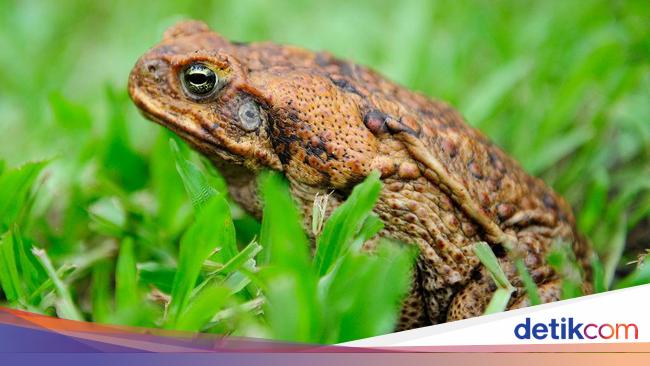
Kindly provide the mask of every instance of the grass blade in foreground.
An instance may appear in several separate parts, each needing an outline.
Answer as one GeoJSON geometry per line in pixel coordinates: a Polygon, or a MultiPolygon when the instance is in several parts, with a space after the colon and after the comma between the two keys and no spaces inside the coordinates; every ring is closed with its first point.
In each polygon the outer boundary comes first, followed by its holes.
{"type": "Polygon", "coordinates": [[[402,300],[410,288],[412,277],[411,273],[417,252],[415,247],[408,248],[386,240],[381,240],[375,254],[351,251],[344,255],[327,275],[321,279],[320,285],[322,306],[326,316],[325,322],[327,326],[323,338],[319,342],[330,343],[341,342],[384,334],[394,331],[402,300]]]}
{"type": "Polygon", "coordinates": [[[117,263],[115,283],[116,281],[116,307],[118,312],[125,312],[137,307],[139,303],[137,281],[137,273],[136,262],[134,252],[134,239],[126,237],[122,242],[117,263]]]}
{"type": "Polygon", "coordinates": [[[92,291],[91,295],[92,307],[92,321],[103,323],[108,322],[109,318],[110,310],[109,306],[111,294],[110,293],[110,283],[111,265],[112,263],[107,260],[103,260],[96,264],[92,269],[92,291]]]}
{"type": "Polygon", "coordinates": [[[285,180],[280,174],[273,172],[268,172],[259,179],[264,205],[260,243],[263,248],[263,256],[275,266],[291,268],[297,271],[306,271],[310,262],[308,250],[309,246],[307,238],[302,227],[302,220],[296,208],[285,180]]]}
{"type": "Polygon", "coordinates": [[[177,170],[180,175],[186,190],[196,211],[200,210],[207,202],[212,197],[218,193],[209,183],[205,175],[200,171],[198,167],[184,157],[177,142],[173,139],[168,140],[176,161],[177,170]]]}
{"type": "Polygon", "coordinates": [[[650,283],[650,264],[646,263],[642,263],[631,273],[616,284],[615,289],[627,288],[628,287],[637,286],[650,283]]]}
{"type": "Polygon", "coordinates": [[[195,296],[177,320],[175,327],[176,330],[193,331],[198,331],[218,312],[224,307],[230,293],[230,289],[222,286],[208,284],[195,296]]]}
{"type": "Polygon", "coordinates": [[[3,290],[8,301],[12,303],[19,301],[19,300],[24,301],[25,296],[22,282],[21,282],[18,271],[18,266],[15,259],[16,259],[13,233],[9,232],[0,238],[0,286],[3,290]]]}
{"type": "Polygon", "coordinates": [[[185,309],[188,303],[191,293],[195,286],[204,261],[208,259],[219,246],[235,246],[235,233],[228,205],[224,198],[219,194],[207,201],[197,216],[195,221],[181,239],[178,267],[174,279],[172,291],[172,299],[169,310],[169,317],[166,323],[167,328],[173,328],[178,317],[185,309]]]}
{"type": "Polygon", "coordinates": [[[485,315],[504,311],[510,298],[514,288],[509,282],[498,261],[492,250],[486,242],[477,242],[474,248],[474,252],[489,272],[498,287],[488,305],[484,313],[485,315]]]}
{"type": "Polygon", "coordinates": [[[276,172],[269,172],[260,177],[260,190],[262,194],[264,205],[260,243],[264,247],[263,254],[266,259],[267,267],[262,269],[259,274],[264,286],[263,290],[267,300],[265,314],[274,339],[308,342],[316,340],[321,326],[321,314],[316,297],[316,288],[317,278],[314,274],[308,252],[309,244],[302,228],[301,219],[295,206],[284,178],[276,172]]]}
{"type": "Polygon", "coordinates": [[[539,295],[537,286],[526,267],[523,259],[519,258],[515,261],[515,263],[518,273],[523,283],[530,301],[531,305],[538,305],[542,303],[539,295]]]}
{"type": "Polygon", "coordinates": [[[379,172],[373,171],[366,179],[363,183],[356,186],[350,195],[343,204],[334,211],[323,227],[322,233],[317,240],[317,248],[315,256],[315,264],[318,271],[318,275],[322,276],[329,271],[335,260],[338,257],[349,248],[355,236],[371,213],[380,191],[381,187],[381,183],[379,179],[379,172]]]}
{"type": "MultiPolygon", "coordinates": [[[[177,169],[195,208],[196,214],[195,221],[185,233],[181,240],[178,264],[172,288],[172,298],[169,308],[169,315],[165,324],[166,328],[175,328],[181,316],[185,311],[195,286],[204,262],[210,258],[224,264],[238,254],[236,243],[235,230],[230,212],[230,208],[223,194],[215,190],[209,183],[206,176],[193,164],[184,158],[176,141],[171,138],[170,143],[176,161],[177,169]]],[[[191,321],[185,320],[182,326],[187,327],[192,327],[196,325],[196,317],[190,317],[191,321]]]]}
{"type": "Polygon", "coordinates": [[[553,245],[552,249],[548,255],[547,260],[556,273],[558,273],[561,278],[561,299],[569,299],[581,296],[583,294],[582,287],[583,283],[582,278],[582,270],[577,263],[574,255],[569,244],[561,241],[555,241],[553,245]]]}
{"type": "Polygon", "coordinates": [[[415,250],[406,250],[402,247],[382,241],[374,254],[350,249],[375,235],[384,225],[376,216],[372,216],[372,209],[378,197],[381,186],[378,175],[374,173],[355,188],[351,196],[330,217],[324,225],[322,233],[325,238],[318,239],[319,253],[312,261],[307,254],[308,244],[298,215],[285,182],[279,175],[272,173],[262,179],[261,189],[265,204],[263,222],[262,244],[270,245],[268,266],[259,273],[267,301],[265,314],[272,338],[293,341],[323,343],[333,343],[391,332],[394,328],[403,297],[409,289],[415,250]]]}
{"type": "Polygon", "coordinates": [[[34,182],[47,163],[48,162],[35,162],[28,163],[18,168],[7,170],[0,177],[0,234],[8,230],[10,225],[16,220],[21,210],[25,205],[30,190],[34,182]]]}
{"type": "Polygon", "coordinates": [[[206,175],[195,165],[184,157],[177,142],[173,139],[170,139],[170,145],[176,161],[176,166],[182,181],[195,209],[195,212],[199,212],[213,197],[218,197],[222,204],[227,210],[227,216],[223,217],[231,223],[216,223],[225,227],[233,229],[232,233],[228,230],[223,236],[228,239],[220,243],[220,253],[219,257],[225,262],[234,257],[238,252],[236,244],[234,229],[229,207],[225,197],[225,193],[217,191],[210,183],[206,175]]]}
{"type": "Polygon", "coordinates": [[[77,308],[67,287],[60,278],[56,272],[47,254],[44,249],[33,248],[32,252],[40,262],[46,271],[53,283],[56,291],[59,297],[57,305],[58,315],[63,318],[73,320],[84,321],[83,317],[77,308]]]}

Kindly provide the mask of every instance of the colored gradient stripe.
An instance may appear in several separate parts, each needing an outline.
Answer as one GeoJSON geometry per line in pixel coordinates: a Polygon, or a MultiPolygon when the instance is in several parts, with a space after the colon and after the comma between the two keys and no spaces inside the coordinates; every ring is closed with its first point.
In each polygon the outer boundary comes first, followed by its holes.
{"type": "Polygon", "coordinates": [[[10,365],[12,361],[29,364],[66,365],[114,365],[119,362],[120,366],[131,365],[204,365],[308,365],[312,366],[338,364],[411,365],[451,364],[506,365],[547,365],[554,361],[554,366],[565,365],[594,365],[624,362],[628,365],[650,365],[650,343],[610,343],[523,345],[488,345],[362,348],[353,347],[295,344],[248,338],[230,337],[98,324],[66,320],[0,307],[0,365],[10,365]]]}

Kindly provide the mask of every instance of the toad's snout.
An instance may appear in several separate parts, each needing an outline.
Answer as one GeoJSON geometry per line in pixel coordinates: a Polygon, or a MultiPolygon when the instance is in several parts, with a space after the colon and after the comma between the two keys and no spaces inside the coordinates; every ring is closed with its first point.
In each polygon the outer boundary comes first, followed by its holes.
{"type": "Polygon", "coordinates": [[[170,65],[166,62],[158,58],[152,58],[142,57],[136,64],[131,72],[129,79],[129,90],[132,94],[138,89],[142,89],[146,90],[160,87],[160,85],[166,83],[170,70],[170,65]]]}
{"type": "Polygon", "coordinates": [[[165,62],[159,59],[152,59],[150,60],[143,60],[140,68],[141,68],[140,72],[147,77],[154,81],[159,83],[165,80],[166,75],[168,75],[169,69],[169,65],[165,62]]]}

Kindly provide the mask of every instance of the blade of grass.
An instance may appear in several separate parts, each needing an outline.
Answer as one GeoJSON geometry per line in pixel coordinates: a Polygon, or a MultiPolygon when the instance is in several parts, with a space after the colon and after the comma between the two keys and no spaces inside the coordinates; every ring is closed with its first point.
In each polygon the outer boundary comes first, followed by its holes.
{"type": "Polygon", "coordinates": [[[105,323],[109,321],[109,314],[111,313],[109,305],[111,300],[110,278],[111,272],[111,262],[107,260],[103,260],[93,266],[92,271],[91,302],[92,300],[92,321],[101,323],[105,323]]]}
{"type": "Polygon", "coordinates": [[[583,283],[582,270],[576,261],[575,256],[570,244],[560,241],[554,242],[551,250],[547,257],[547,260],[556,273],[560,274],[561,280],[561,299],[571,299],[582,295],[582,289],[583,283]]]}
{"type": "Polygon", "coordinates": [[[321,233],[324,222],[330,196],[330,194],[316,194],[312,207],[312,219],[311,228],[313,236],[317,236],[321,233]]]}
{"type": "Polygon", "coordinates": [[[644,285],[650,283],[650,265],[646,264],[640,266],[627,276],[618,282],[614,287],[616,289],[620,289],[635,286],[644,285]]]}
{"type": "Polygon", "coordinates": [[[265,296],[267,300],[264,313],[273,338],[279,340],[303,342],[312,342],[318,339],[318,334],[321,330],[321,312],[316,299],[314,280],[308,273],[304,275],[297,271],[284,270],[277,267],[267,267],[260,270],[260,275],[264,280],[266,287],[265,296]]]}
{"type": "MultiPolygon", "coordinates": [[[[36,302],[42,296],[53,289],[54,284],[50,277],[46,277],[46,280],[30,294],[28,299],[30,303],[36,302]]],[[[63,264],[56,272],[57,276],[64,281],[70,276],[76,268],[75,266],[67,264],[63,264]]]]}
{"type": "Polygon", "coordinates": [[[308,249],[309,245],[302,227],[302,221],[293,201],[286,182],[280,174],[273,172],[267,172],[260,177],[260,186],[264,204],[262,223],[262,230],[260,236],[260,243],[263,247],[263,257],[267,256],[267,262],[272,262],[276,266],[291,268],[299,272],[308,273],[310,264],[308,249]],[[282,217],[282,224],[278,225],[275,220],[282,217]]]}
{"type": "Polygon", "coordinates": [[[226,263],[222,265],[215,263],[211,261],[206,261],[203,266],[203,270],[211,271],[207,276],[213,276],[221,274],[227,274],[232,272],[236,270],[240,267],[247,261],[254,258],[262,249],[261,245],[260,245],[253,241],[232,258],[226,263]]]}
{"type": "Polygon", "coordinates": [[[176,168],[180,176],[186,190],[196,211],[200,210],[205,205],[209,199],[217,194],[217,192],[209,183],[206,177],[195,164],[186,159],[180,149],[178,144],[174,139],[170,139],[169,142],[174,157],[176,161],[176,168]]]}
{"type": "Polygon", "coordinates": [[[24,295],[25,297],[23,286],[18,270],[14,248],[14,238],[12,232],[8,232],[0,238],[0,282],[4,291],[8,301],[11,303],[24,300],[24,295]]]}
{"type": "Polygon", "coordinates": [[[57,308],[57,312],[59,316],[66,319],[82,321],[84,320],[80,312],[77,308],[67,287],[57,274],[45,250],[37,248],[33,248],[32,251],[41,264],[52,281],[58,295],[57,308]]]}
{"type": "MultiPolygon", "coordinates": [[[[20,267],[21,276],[25,284],[27,292],[32,292],[48,279],[45,272],[29,249],[31,246],[31,241],[23,237],[18,226],[14,225],[11,232],[15,241],[18,259],[18,263],[20,267]]],[[[27,301],[33,301],[31,294],[27,301]]]]}
{"type": "Polygon", "coordinates": [[[591,263],[592,267],[593,285],[595,293],[599,293],[607,291],[608,288],[605,281],[605,274],[604,270],[603,265],[596,253],[593,253],[593,255],[591,263]]]}
{"type": "MultiPolygon", "coordinates": [[[[336,259],[343,252],[349,249],[355,236],[371,213],[378,196],[381,189],[381,183],[379,179],[379,172],[374,171],[365,179],[363,183],[357,185],[345,202],[336,209],[324,225],[322,232],[317,241],[317,248],[314,258],[314,262],[317,269],[317,274],[321,276],[328,272],[336,259]]],[[[372,224],[376,229],[376,221],[372,224]]]]}
{"type": "Polygon", "coordinates": [[[181,239],[178,265],[172,289],[172,299],[169,309],[169,316],[165,326],[174,328],[178,317],[184,310],[189,300],[191,292],[195,286],[204,261],[209,258],[218,246],[235,246],[235,233],[228,205],[224,197],[220,194],[213,197],[208,201],[197,215],[195,221],[181,239]]]}
{"type": "Polygon", "coordinates": [[[523,259],[519,258],[515,262],[518,274],[524,285],[527,294],[529,299],[532,306],[541,304],[542,302],[538,292],[538,288],[536,284],[532,278],[524,263],[523,259]]]}
{"type": "Polygon", "coordinates": [[[261,269],[258,275],[263,281],[267,302],[265,308],[266,319],[272,335],[275,339],[307,342],[315,340],[321,324],[321,314],[316,297],[316,281],[308,251],[310,245],[302,228],[302,220],[294,203],[286,181],[282,176],[274,172],[267,172],[259,179],[264,206],[260,243],[264,247],[262,257],[266,258],[267,267],[261,269]]]}
{"type": "Polygon", "coordinates": [[[497,258],[492,250],[488,244],[484,242],[477,242],[474,247],[474,252],[477,256],[481,262],[486,268],[492,276],[497,285],[500,287],[508,289],[508,288],[512,289],[512,286],[507,278],[500,265],[497,258]]]}
{"type": "Polygon", "coordinates": [[[203,329],[211,328],[215,326],[220,322],[227,319],[235,317],[239,313],[255,313],[261,311],[262,306],[265,302],[265,299],[261,297],[258,297],[236,306],[230,307],[226,309],[220,311],[215,314],[210,321],[203,329]]]}
{"type": "Polygon", "coordinates": [[[245,288],[251,281],[251,276],[256,270],[255,264],[256,264],[254,259],[250,258],[240,264],[240,266],[226,276],[209,276],[202,282],[194,288],[189,298],[193,298],[208,285],[218,283],[230,289],[232,294],[236,294],[245,288]]]}
{"type": "Polygon", "coordinates": [[[246,274],[255,271],[255,260],[249,260],[243,264],[240,271],[236,271],[231,273],[226,279],[223,283],[225,287],[229,288],[233,294],[242,291],[247,285],[251,283],[251,278],[246,274]]]}
{"type": "Polygon", "coordinates": [[[194,297],[183,312],[179,317],[174,327],[176,330],[193,331],[198,331],[206,324],[222,309],[229,299],[230,289],[222,286],[214,285],[208,285],[199,292],[195,298],[194,297]]]}
{"type": "Polygon", "coordinates": [[[161,129],[153,147],[152,153],[150,158],[151,172],[151,185],[157,201],[156,219],[160,222],[163,230],[169,234],[177,233],[181,229],[186,217],[190,211],[185,203],[186,199],[186,193],[183,182],[178,174],[174,154],[168,141],[172,138],[173,132],[161,129]]]}
{"type": "Polygon", "coordinates": [[[415,245],[408,247],[382,239],[378,244],[375,254],[350,251],[338,260],[332,269],[319,283],[319,296],[325,317],[323,334],[317,341],[321,343],[339,342],[393,332],[395,328],[402,300],[407,293],[412,283],[412,271],[417,252],[415,245]]]}
{"type": "Polygon", "coordinates": [[[497,313],[502,312],[506,309],[507,305],[510,300],[511,296],[513,290],[501,287],[499,287],[493,294],[491,299],[486,308],[483,314],[485,315],[497,313]]]}
{"type": "Polygon", "coordinates": [[[138,294],[136,262],[134,252],[134,242],[132,238],[128,237],[122,241],[116,266],[115,283],[115,289],[116,311],[124,313],[132,310],[137,307],[140,300],[138,294]]]}
{"type": "Polygon", "coordinates": [[[34,182],[48,162],[43,161],[41,162],[34,162],[25,164],[21,167],[7,170],[0,177],[0,213],[0,233],[7,231],[12,223],[15,221],[27,199],[34,182]]]}
{"type": "Polygon", "coordinates": [[[616,220],[612,235],[608,249],[607,255],[603,264],[605,272],[605,286],[610,287],[614,280],[615,276],[615,272],[624,250],[627,231],[626,228],[626,217],[622,216],[616,220]]]}
{"type": "Polygon", "coordinates": [[[477,242],[474,247],[474,252],[488,271],[498,287],[493,296],[484,313],[487,314],[504,311],[514,289],[508,280],[490,246],[484,242],[477,242]]]}
{"type": "Polygon", "coordinates": [[[184,157],[177,142],[173,139],[170,139],[170,145],[176,161],[177,170],[195,209],[197,215],[210,200],[215,199],[220,202],[221,209],[229,211],[226,213],[218,215],[226,221],[217,223],[218,226],[227,228],[219,243],[220,247],[220,256],[224,262],[229,260],[235,256],[238,252],[235,236],[234,226],[230,212],[230,208],[225,198],[225,192],[221,192],[217,190],[210,184],[210,180],[205,173],[201,171],[198,167],[184,157]]]}
{"type": "Polygon", "coordinates": [[[357,236],[354,240],[350,247],[351,251],[359,251],[364,243],[376,235],[384,228],[384,224],[379,217],[374,214],[372,214],[367,217],[362,226],[357,236]]]}
{"type": "Polygon", "coordinates": [[[156,262],[147,262],[137,264],[140,282],[145,285],[150,287],[152,286],[166,293],[171,293],[175,274],[176,276],[176,267],[167,266],[156,262]]]}

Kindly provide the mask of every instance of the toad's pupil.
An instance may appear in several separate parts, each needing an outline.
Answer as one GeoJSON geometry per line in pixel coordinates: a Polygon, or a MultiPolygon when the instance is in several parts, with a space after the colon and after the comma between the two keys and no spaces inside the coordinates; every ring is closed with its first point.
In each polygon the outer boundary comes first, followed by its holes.
{"type": "Polygon", "coordinates": [[[189,75],[189,79],[190,83],[195,84],[202,84],[206,82],[208,80],[207,79],[206,75],[198,73],[193,74],[189,75]]]}
{"type": "Polygon", "coordinates": [[[211,93],[215,88],[217,84],[217,77],[213,70],[201,63],[195,63],[191,65],[183,72],[182,79],[186,92],[195,97],[205,96],[211,93]]]}

